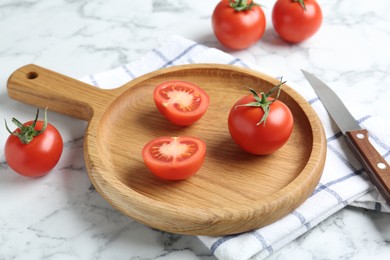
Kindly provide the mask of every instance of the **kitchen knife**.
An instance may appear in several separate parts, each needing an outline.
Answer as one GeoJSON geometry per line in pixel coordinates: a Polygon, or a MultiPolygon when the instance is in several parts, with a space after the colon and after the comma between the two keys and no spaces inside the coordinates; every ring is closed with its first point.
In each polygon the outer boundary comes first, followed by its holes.
{"type": "Polygon", "coordinates": [[[344,135],[349,145],[367,172],[376,187],[390,206],[390,169],[389,165],[386,161],[373,146],[368,139],[368,132],[366,129],[362,129],[350,113],[338,96],[323,82],[311,73],[301,70],[330,115],[341,131],[344,135]]]}

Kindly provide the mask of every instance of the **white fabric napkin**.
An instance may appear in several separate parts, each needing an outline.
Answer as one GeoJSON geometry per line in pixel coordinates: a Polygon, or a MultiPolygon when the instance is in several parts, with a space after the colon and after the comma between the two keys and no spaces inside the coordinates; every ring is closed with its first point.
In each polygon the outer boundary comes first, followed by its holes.
{"type": "MultiPolygon", "coordinates": [[[[351,205],[384,212],[390,212],[390,208],[386,204],[383,198],[373,186],[359,162],[354,158],[337,127],[332,123],[321,102],[310,87],[303,87],[288,81],[287,84],[298,92],[310,103],[321,119],[326,133],[328,150],[325,168],[321,180],[311,196],[299,207],[281,220],[262,228],[241,234],[219,237],[198,237],[219,259],[232,259],[236,260],[252,258],[261,259],[266,257],[307,231],[329,216],[346,206],[351,205]]],[[[112,70],[87,76],[81,80],[100,88],[116,88],[135,78],[152,71],[166,67],[194,63],[215,63],[236,65],[251,68],[276,77],[282,76],[245,62],[219,50],[207,47],[186,39],[177,36],[173,36],[139,59],[135,61],[112,70]]],[[[374,145],[388,161],[390,156],[390,123],[375,117],[363,113],[357,109],[350,107],[352,113],[361,126],[369,130],[371,135],[371,140],[374,145]]]]}

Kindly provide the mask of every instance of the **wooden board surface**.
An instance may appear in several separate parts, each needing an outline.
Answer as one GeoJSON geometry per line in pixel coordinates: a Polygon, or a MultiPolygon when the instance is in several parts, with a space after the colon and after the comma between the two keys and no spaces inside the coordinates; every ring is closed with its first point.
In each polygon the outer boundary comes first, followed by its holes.
{"type": "Polygon", "coordinates": [[[237,99],[249,93],[247,88],[253,88],[259,91],[266,91],[280,81],[258,72],[233,66],[214,64],[199,64],[173,67],[153,72],[136,79],[119,88],[111,90],[101,90],[70,78],[34,65],[27,65],[14,72],[8,80],[8,93],[11,98],[86,120],[89,124],[85,137],[85,159],[89,177],[100,194],[117,209],[140,222],[155,228],[175,233],[197,235],[224,235],[238,233],[261,227],[280,219],[300,205],[312,192],[318,183],[323,170],[326,154],[326,142],[322,126],[317,116],[309,104],[287,84],[283,88],[279,99],[288,105],[294,116],[294,127],[292,135],[286,145],[276,152],[267,156],[256,156],[248,154],[235,145],[228,132],[227,117],[231,107],[237,99]],[[158,179],[147,170],[142,159],[141,150],[148,141],[159,136],[179,136],[182,135],[198,136],[207,143],[207,155],[204,165],[194,177],[183,181],[166,181],[158,179]],[[205,115],[191,127],[181,127],[172,125],[158,112],[154,104],[152,92],[157,85],[168,80],[182,80],[192,82],[202,87],[210,95],[210,105],[205,115]]]}

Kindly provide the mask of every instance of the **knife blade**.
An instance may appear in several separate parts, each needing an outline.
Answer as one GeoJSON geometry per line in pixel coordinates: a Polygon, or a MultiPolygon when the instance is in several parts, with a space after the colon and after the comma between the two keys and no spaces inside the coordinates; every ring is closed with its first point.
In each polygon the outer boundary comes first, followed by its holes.
{"type": "Polygon", "coordinates": [[[369,140],[369,134],[366,129],[362,129],[348,110],[341,100],[332,89],[314,75],[306,71],[301,70],[328,112],[345,137],[348,144],[368,174],[371,180],[390,206],[390,168],[387,162],[374,147],[369,140]]]}

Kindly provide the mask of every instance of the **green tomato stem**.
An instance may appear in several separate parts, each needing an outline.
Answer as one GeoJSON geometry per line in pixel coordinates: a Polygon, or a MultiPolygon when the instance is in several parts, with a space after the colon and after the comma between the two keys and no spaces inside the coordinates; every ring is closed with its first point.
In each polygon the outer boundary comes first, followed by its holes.
{"type": "Polygon", "coordinates": [[[258,107],[262,109],[264,113],[264,114],[261,119],[256,125],[259,125],[263,123],[264,127],[265,126],[267,118],[269,114],[270,110],[270,105],[276,101],[279,97],[282,85],[286,83],[286,81],[282,81],[282,77],[279,84],[270,89],[267,93],[261,92],[260,95],[253,89],[251,87],[250,92],[252,93],[255,100],[256,101],[245,104],[239,105],[238,105],[234,108],[237,109],[237,107],[258,107]],[[268,100],[268,99],[276,90],[278,91],[276,97],[272,100],[268,100]]]}
{"type": "Polygon", "coordinates": [[[45,131],[47,127],[47,107],[45,110],[44,119],[44,123],[41,130],[36,130],[35,127],[38,119],[39,113],[39,109],[37,109],[36,117],[35,118],[32,124],[28,126],[23,125],[20,121],[15,118],[12,118],[12,122],[21,130],[12,132],[9,128],[7,124],[6,120],[4,120],[6,129],[10,134],[15,136],[18,137],[23,144],[27,144],[31,142],[33,138],[37,136],[45,131]]]}
{"type": "Polygon", "coordinates": [[[243,11],[250,10],[253,6],[257,6],[259,5],[250,0],[229,0],[229,6],[232,8],[236,11],[243,11]],[[250,2],[250,3],[247,2],[251,1],[250,2]]]}
{"type": "Polygon", "coordinates": [[[294,2],[298,2],[300,4],[304,11],[306,11],[306,8],[304,0],[293,0],[294,2]]]}

